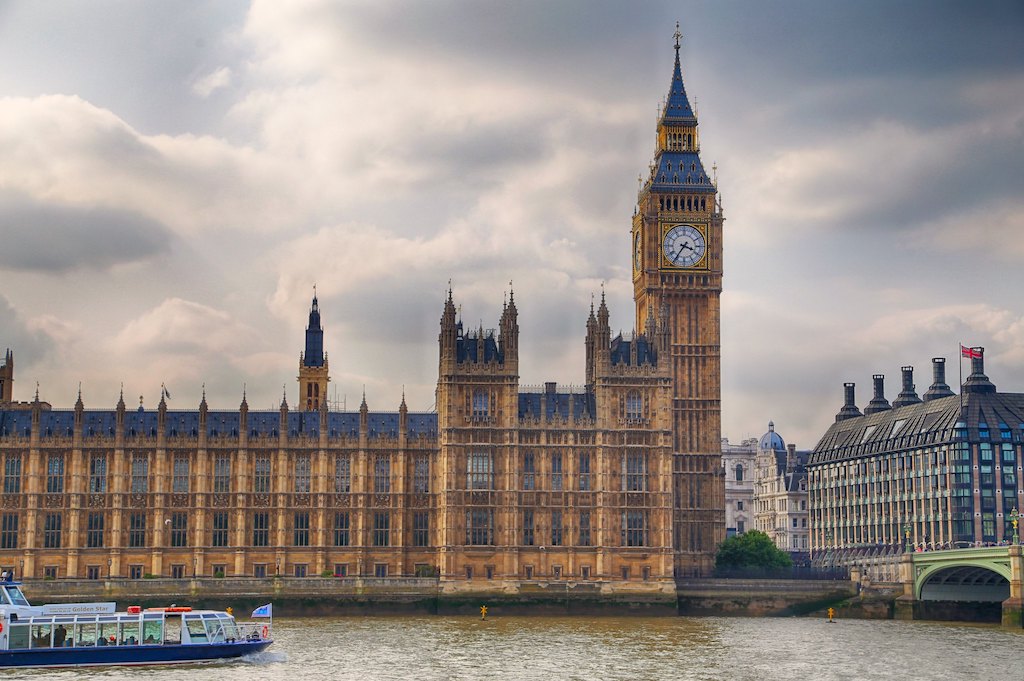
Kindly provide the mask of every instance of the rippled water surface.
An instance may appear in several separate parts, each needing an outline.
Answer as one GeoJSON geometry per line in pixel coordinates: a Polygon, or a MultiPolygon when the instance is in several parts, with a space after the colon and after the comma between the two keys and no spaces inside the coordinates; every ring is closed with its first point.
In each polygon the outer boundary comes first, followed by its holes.
{"type": "Polygon", "coordinates": [[[406,617],[275,619],[275,643],[268,652],[243,660],[183,666],[18,672],[17,679],[174,679],[227,681],[361,679],[709,679],[764,681],[778,680],[973,679],[1024,679],[1024,632],[1003,630],[997,627],[915,622],[841,621],[831,625],[821,619],[496,617],[484,622],[472,617],[406,617]]]}

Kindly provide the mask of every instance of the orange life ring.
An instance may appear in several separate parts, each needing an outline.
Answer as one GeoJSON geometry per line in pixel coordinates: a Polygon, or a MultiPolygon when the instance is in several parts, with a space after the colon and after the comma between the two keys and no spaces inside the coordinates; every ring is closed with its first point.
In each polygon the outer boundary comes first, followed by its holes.
{"type": "Polygon", "coordinates": [[[3,624],[4,623],[0,622],[0,632],[3,632],[3,624]]]}
{"type": "Polygon", "coordinates": [[[166,612],[172,613],[177,612],[191,612],[193,608],[185,606],[175,606],[173,607],[168,607],[163,610],[166,612]]]}
{"type": "Polygon", "coordinates": [[[262,638],[266,639],[267,638],[269,637],[269,628],[267,625],[263,625],[262,630],[262,638]]]}

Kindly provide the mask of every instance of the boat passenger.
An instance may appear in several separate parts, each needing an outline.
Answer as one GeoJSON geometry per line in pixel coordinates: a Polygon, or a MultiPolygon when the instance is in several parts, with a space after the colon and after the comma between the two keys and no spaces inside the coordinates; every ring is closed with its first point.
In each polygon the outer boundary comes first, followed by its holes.
{"type": "Polygon", "coordinates": [[[63,647],[67,636],[67,632],[63,624],[59,624],[54,631],[53,642],[54,647],[63,647]]]}
{"type": "Polygon", "coordinates": [[[97,646],[104,646],[108,645],[107,640],[106,638],[101,636],[97,638],[96,643],[97,646]]]}

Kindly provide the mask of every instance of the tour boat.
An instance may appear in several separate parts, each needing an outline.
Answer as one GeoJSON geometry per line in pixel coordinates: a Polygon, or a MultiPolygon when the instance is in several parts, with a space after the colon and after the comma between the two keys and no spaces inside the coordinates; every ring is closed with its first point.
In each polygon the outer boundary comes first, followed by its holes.
{"type": "Polygon", "coordinates": [[[147,665],[197,662],[238,657],[264,650],[272,643],[270,622],[236,622],[231,612],[192,609],[188,607],[143,608],[133,605],[124,612],[115,612],[115,603],[81,603],[32,606],[23,594],[19,582],[0,583],[0,668],[17,667],[64,667],[110,665],[147,665]]]}

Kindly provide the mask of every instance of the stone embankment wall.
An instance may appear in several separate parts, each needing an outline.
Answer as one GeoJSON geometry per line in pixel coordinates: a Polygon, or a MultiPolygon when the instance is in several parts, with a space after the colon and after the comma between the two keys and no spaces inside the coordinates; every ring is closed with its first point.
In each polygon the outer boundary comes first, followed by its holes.
{"type": "Polygon", "coordinates": [[[670,616],[676,614],[676,598],[674,589],[652,584],[650,589],[623,593],[607,592],[600,583],[511,584],[476,590],[463,586],[452,592],[436,579],[398,578],[227,578],[217,579],[203,578],[194,580],[154,579],[132,580],[37,580],[26,583],[25,592],[33,603],[60,603],[90,601],[116,601],[121,608],[136,604],[145,607],[166,606],[172,603],[200,608],[223,609],[230,606],[241,616],[259,605],[273,601],[276,616],[360,615],[409,613],[438,614],[477,614],[480,606],[486,605],[491,614],[616,615],[670,616]]]}
{"type": "MultiPolygon", "coordinates": [[[[788,616],[808,613],[829,607],[845,607],[852,617],[857,587],[849,581],[714,579],[685,580],[674,590],[652,585],[650,590],[627,593],[607,592],[600,583],[517,583],[473,591],[463,586],[456,592],[448,592],[436,579],[310,578],[203,578],[199,579],[87,580],[30,581],[24,588],[33,603],[59,603],[89,601],[116,601],[120,607],[137,604],[146,607],[175,604],[218,609],[231,607],[242,616],[265,602],[274,602],[277,616],[354,615],[409,613],[438,614],[474,614],[485,604],[492,615],[641,615],[650,616],[701,615],[788,616]]],[[[860,616],[890,617],[892,613],[877,608],[860,616]]]]}
{"type": "Polygon", "coordinates": [[[679,615],[789,616],[806,614],[849,601],[857,596],[857,585],[849,581],[808,580],[730,579],[688,579],[680,582],[678,586],[679,615]]]}

